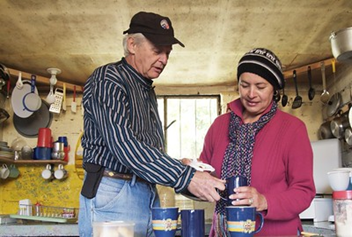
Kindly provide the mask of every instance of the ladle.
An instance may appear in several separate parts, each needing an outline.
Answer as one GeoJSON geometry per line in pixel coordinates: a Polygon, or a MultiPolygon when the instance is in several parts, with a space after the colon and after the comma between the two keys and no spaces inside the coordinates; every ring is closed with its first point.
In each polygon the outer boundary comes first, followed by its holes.
{"type": "Polygon", "coordinates": [[[288,96],[285,94],[284,87],[283,88],[283,95],[281,101],[282,106],[285,107],[287,104],[288,100],[288,96]]]}
{"type": "Polygon", "coordinates": [[[21,90],[23,87],[22,76],[22,72],[19,72],[18,77],[18,81],[17,79],[16,85],[17,89],[21,90]]]}
{"type": "Polygon", "coordinates": [[[326,89],[326,85],[325,70],[325,66],[324,62],[321,62],[321,71],[322,75],[323,91],[321,95],[321,99],[320,97],[321,102],[325,103],[326,105],[330,99],[330,95],[328,91],[326,89]]]}
{"type": "Polygon", "coordinates": [[[315,90],[312,86],[312,81],[311,68],[312,67],[308,66],[308,73],[309,87],[310,87],[308,92],[308,96],[309,100],[313,100],[313,99],[315,95],[315,90]]]}
{"type": "Polygon", "coordinates": [[[298,95],[300,94],[298,92],[297,77],[296,70],[293,71],[293,76],[296,92],[296,96],[294,100],[292,105],[292,109],[296,109],[300,107],[301,107],[302,103],[302,97],[298,95]]]}

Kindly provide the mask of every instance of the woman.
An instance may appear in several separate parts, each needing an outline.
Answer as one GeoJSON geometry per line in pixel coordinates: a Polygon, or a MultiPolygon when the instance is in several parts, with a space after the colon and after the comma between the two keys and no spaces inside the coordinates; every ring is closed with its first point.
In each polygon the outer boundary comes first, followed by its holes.
{"type": "MultiPolygon", "coordinates": [[[[239,93],[240,97],[228,104],[229,112],[218,117],[210,127],[205,138],[204,146],[200,158],[204,162],[210,164],[215,168],[216,175],[223,180],[234,175],[244,175],[248,181],[248,186],[235,189],[235,193],[228,198],[233,199],[232,205],[248,205],[256,207],[257,211],[261,211],[265,219],[263,228],[258,235],[297,235],[303,229],[298,215],[309,206],[315,195],[315,188],[313,180],[313,154],[306,127],[302,121],[295,117],[278,109],[277,104],[273,99],[274,95],[285,86],[280,61],[273,52],[263,48],[256,48],[245,54],[239,62],[238,67],[239,93]]],[[[224,200],[220,200],[216,205],[210,236],[226,236],[225,208],[226,204],[224,200]]]]}

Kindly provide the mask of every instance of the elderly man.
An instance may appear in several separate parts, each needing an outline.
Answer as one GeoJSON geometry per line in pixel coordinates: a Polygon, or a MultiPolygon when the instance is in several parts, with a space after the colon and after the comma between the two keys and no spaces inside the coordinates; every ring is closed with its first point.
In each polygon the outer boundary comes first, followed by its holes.
{"type": "Polygon", "coordinates": [[[185,46],[174,37],[173,27],[169,18],[152,13],[138,12],[131,20],[129,29],[124,31],[125,37],[123,41],[125,56],[120,61],[97,68],[86,82],[83,99],[83,105],[85,110],[84,121],[84,135],[82,139],[82,145],[84,149],[84,167],[86,171],[86,175],[80,198],[79,228],[80,236],[92,236],[92,221],[113,221],[118,220],[131,221],[135,223],[135,236],[153,236],[151,224],[151,208],[160,204],[156,189],[156,184],[173,187],[176,192],[189,191],[199,198],[212,202],[221,199],[215,188],[225,190],[224,181],[216,178],[206,173],[200,172],[167,155],[164,150],[162,126],[159,117],[157,107],[157,101],[153,88],[153,79],[158,78],[167,64],[173,43],[185,46]]]}

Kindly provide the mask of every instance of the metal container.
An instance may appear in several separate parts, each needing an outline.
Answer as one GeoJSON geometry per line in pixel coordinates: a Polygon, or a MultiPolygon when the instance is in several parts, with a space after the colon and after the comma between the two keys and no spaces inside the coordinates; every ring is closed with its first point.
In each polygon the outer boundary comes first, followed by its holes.
{"type": "Polygon", "coordinates": [[[339,61],[345,61],[352,60],[352,27],[350,27],[334,32],[331,33],[330,37],[332,52],[335,58],[339,61]]]}

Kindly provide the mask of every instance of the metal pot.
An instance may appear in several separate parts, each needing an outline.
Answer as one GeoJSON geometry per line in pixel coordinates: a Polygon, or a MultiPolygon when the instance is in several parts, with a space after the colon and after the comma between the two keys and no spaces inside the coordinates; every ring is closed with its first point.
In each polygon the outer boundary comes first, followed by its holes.
{"type": "Polygon", "coordinates": [[[348,145],[352,145],[352,132],[351,128],[347,128],[345,131],[345,140],[348,145]]]}
{"type": "Polygon", "coordinates": [[[352,60],[352,27],[348,27],[348,28],[343,29],[336,32],[332,32],[330,36],[330,37],[332,52],[335,58],[339,61],[343,61],[352,60]]]}
{"type": "Polygon", "coordinates": [[[333,136],[330,126],[330,123],[332,122],[328,121],[326,122],[325,122],[320,126],[319,130],[319,134],[318,134],[320,139],[325,139],[334,138],[334,134],[333,136]]]}
{"type": "Polygon", "coordinates": [[[345,115],[347,114],[344,114],[339,117],[336,117],[331,121],[330,126],[332,134],[337,138],[342,138],[344,137],[344,133],[345,129],[349,127],[350,126],[349,123],[348,116],[345,115]]]}

